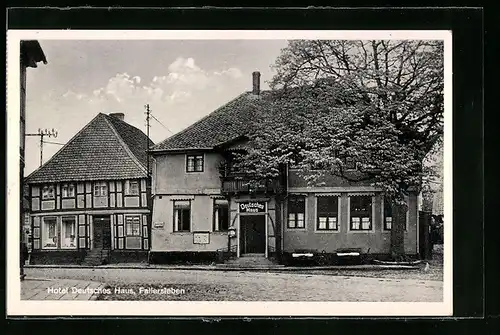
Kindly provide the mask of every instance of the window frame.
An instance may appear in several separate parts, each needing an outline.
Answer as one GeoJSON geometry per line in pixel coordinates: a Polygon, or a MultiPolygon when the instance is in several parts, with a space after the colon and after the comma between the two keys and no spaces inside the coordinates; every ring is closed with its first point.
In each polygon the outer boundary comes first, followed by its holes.
{"type": "Polygon", "coordinates": [[[288,197],[286,204],[287,208],[286,225],[286,229],[291,231],[306,230],[307,224],[307,195],[299,194],[290,194],[288,197]],[[297,226],[298,221],[299,222],[298,218],[298,214],[302,214],[303,213],[295,212],[291,212],[290,209],[290,198],[303,198],[304,202],[303,222],[303,226],[301,227],[297,226]],[[294,217],[295,226],[290,226],[290,215],[291,213],[295,214],[294,217]]]}
{"type": "Polygon", "coordinates": [[[340,194],[317,194],[315,197],[315,233],[339,233],[341,230],[341,200],[342,198],[340,194]],[[326,223],[327,227],[328,228],[324,229],[319,228],[319,217],[320,219],[318,208],[318,202],[320,198],[327,198],[329,197],[333,197],[337,198],[336,220],[337,224],[336,225],[337,229],[328,229],[329,219],[326,223]]]}
{"type": "Polygon", "coordinates": [[[125,191],[125,195],[129,196],[130,195],[135,196],[140,195],[140,184],[138,180],[127,180],[126,183],[125,191]],[[137,193],[132,192],[132,184],[137,185],[136,192],[137,193]]]}
{"type": "Polygon", "coordinates": [[[64,198],[73,198],[75,197],[76,189],[75,184],[73,183],[65,183],[61,185],[61,197],[64,198]],[[69,192],[69,190],[72,190],[72,192],[69,192]],[[65,191],[66,189],[66,193],[65,195],[65,191]]]}
{"type": "Polygon", "coordinates": [[[186,154],[185,163],[185,172],[188,173],[203,173],[204,171],[204,165],[205,161],[204,156],[206,156],[202,153],[200,154],[186,154]],[[193,160],[193,168],[191,171],[189,163],[191,157],[193,160]],[[197,162],[200,161],[201,159],[201,170],[197,170],[198,165],[197,162]]]}
{"type": "Polygon", "coordinates": [[[125,225],[124,228],[125,231],[123,237],[142,237],[141,219],[141,215],[125,215],[124,220],[125,225]],[[131,230],[133,233],[133,226],[137,225],[138,227],[138,234],[129,234],[128,231],[128,227],[131,223],[132,225],[132,230],[131,230]],[[133,219],[131,220],[137,219],[137,223],[134,223],[134,221],[128,223],[128,219],[133,219]]]}
{"type": "Polygon", "coordinates": [[[56,189],[55,185],[46,185],[41,188],[41,199],[44,200],[55,200],[56,194],[56,189]],[[48,190],[52,189],[52,193],[51,191],[52,196],[50,198],[47,194],[47,197],[45,193],[46,188],[48,190]]]}
{"type": "Polygon", "coordinates": [[[230,222],[230,216],[229,201],[225,199],[213,199],[212,221],[212,231],[215,232],[226,232],[229,230],[230,222]],[[216,219],[220,217],[218,210],[222,208],[222,206],[226,207],[227,211],[227,228],[225,229],[221,229],[220,226],[220,220],[218,223],[216,219]],[[221,200],[225,200],[227,202],[224,204],[219,204],[216,202],[221,200]]]}
{"type": "Polygon", "coordinates": [[[59,249],[60,243],[59,239],[58,218],[57,216],[43,216],[41,219],[41,228],[40,233],[41,249],[44,250],[55,250],[59,249]],[[57,244],[53,247],[47,247],[45,244],[46,239],[45,235],[46,231],[46,220],[48,220],[49,219],[54,220],[55,224],[55,237],[56,239],[55,244],[57,244]]]}
{"type": "Polygon", "coordinates": [[[375,196],[372,194],[348,194],[348,204],[347,208],[348,220],[347,225],[348,223],[348,232],[353,233],[369,233],[375,231],[375,212],[374,214],[375,208],[375,196]],[[369,197],[371,204],[369,212],[370,224],[370,229],[362,229],[362,221],[363,215],[361,218],[360,225],[360,229],[353,229],[352,220],[353,217],[351,211],[352,207],[351,200],[354,197],[369,197]]]}
{"type": "MultiPolygon", "coordinates": [[[[192,231],[192,201],[190,200],[174,200],[172,201],[173,211],[173,233],[188,233],[192,231]],[[176,211],[182,210],[180,211],[187,209],[184,207],[180,207],[176,208],[176,203],[180,203],[178,202],[188,202],[189,204],[188,211],[189,209],[189,225],[188,230],[179,230],[178,220],[175,219],[180,217],[176,215],[176,211]]],[[[181,220],[182,223],[184,216],[183,214],[180,220],[181,220]]]]}
{"type": "Polygon", "coordinates": [[[78,227],[77,220],[77,216],[71,215],[66,215],[61,217],[60,223],[59,236],[59,246],[57,246],[61,249],[68,250],[78,249],[78,233],[77,231],[78,227]],[[64,224],[66,219],[73,219],[73,227],[74,227],[73,231],[74,241],[75,245],[72,247],[63,247],[62,243],[63,239],[63,237],[62,237],[65,232],[65,226],[64,224]]]}
{"type": "Polygon", "coordinates": [[[107,182],[103,181],[101,182],[95,182],[93,185],[93,196],[96,197],[104,197],[108,196],[109,193],[108,186],[107,182]],[[99,190],[98,194],[96,194],[96,187],[98,191],[99,190]],[[103,193],[103,188],[106,191],[104,192],[103,193]]]}

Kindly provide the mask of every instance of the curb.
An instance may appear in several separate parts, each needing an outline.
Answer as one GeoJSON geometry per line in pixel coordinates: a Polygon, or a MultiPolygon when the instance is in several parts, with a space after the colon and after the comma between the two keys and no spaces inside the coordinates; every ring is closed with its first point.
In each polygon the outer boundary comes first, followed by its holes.
{"type": "Polygon", "coordinates": [[[366,265],[344,266],[327,266],[305,267],[288,267],[284,266],[268,267],[239,267],[219,265],[211,266],[172,266],[138,265],[109,266],[109,265],[92,266],[72,265],[26,265],[25,268],[38,268],[77,269],[136,269],[167,270],[188,270],[211,271],[248,271],[259,272],[266,271],[283,272],[306,271],[329,270],[367,271],[376,270],[417,270],[421,268],[417,266],[380,265],[366,265]]]}

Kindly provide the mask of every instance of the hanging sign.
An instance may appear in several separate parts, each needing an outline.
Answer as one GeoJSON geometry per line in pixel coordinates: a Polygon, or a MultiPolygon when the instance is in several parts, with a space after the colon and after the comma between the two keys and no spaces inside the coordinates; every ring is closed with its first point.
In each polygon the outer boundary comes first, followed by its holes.
{"type": "Polygon", "coordinates": [[[250,201],[246,202],[243,202],[239,203],[239,207],[240,213],[265,213],[266,203],[262,201],[250,201]]]}

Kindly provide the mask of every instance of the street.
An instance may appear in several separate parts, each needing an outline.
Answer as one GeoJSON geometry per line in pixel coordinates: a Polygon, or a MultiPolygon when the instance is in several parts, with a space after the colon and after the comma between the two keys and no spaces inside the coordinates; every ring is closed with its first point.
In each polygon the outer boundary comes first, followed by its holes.
{"type": "Polygon", "coordinates": [[[31,268],[26,269],[27,278],[47,278],[83,280],[102,283],[109,288],[109,293],[100,295],[96,300],[215,300],[238,301],[359,301],[380,302],[438,302],[443,300],[443,281],[408,279],[376,278],[348,276],[336,276],[320,274],[312,274],[236,271],[167,270],[159,269],[125,269],[31,268]],[[162,294],[166,292],[181,292],[181,294],[162,294]]]}

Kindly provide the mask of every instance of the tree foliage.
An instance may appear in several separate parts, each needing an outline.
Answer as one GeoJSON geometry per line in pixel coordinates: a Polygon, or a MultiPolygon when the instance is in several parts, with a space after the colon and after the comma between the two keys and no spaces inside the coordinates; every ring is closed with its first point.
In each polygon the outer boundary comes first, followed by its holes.
{"type": "Polygon", "coordinates": [[[382,40],[374,41],[334,40],[291,40],[274,64],[276,74],[270,83],[273,92],[267,98],[271,103],[256,116],[251,140],[254,147],[238,159],[240,168],[262,179],[277,177],[281,163],[296,166],[310,183],[319,183],[322,175],[327,173],[358,181],[365,180],[381,188],[389,195],[400,200],[408,191],[409,187],[421,185],[423,176],[427,173],[422,163],[424,158],[441,136],[443,131],[443,43],[439,41],[382,40]],[[356,162],[356,172],[348,168],[348,162],[356,162]]]}

